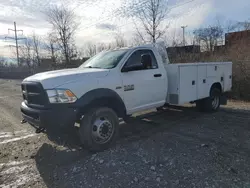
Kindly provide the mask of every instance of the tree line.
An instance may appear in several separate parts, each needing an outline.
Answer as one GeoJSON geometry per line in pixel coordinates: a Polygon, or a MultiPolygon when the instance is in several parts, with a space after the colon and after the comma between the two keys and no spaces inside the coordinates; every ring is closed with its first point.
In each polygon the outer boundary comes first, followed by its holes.
{"type": "MultiPolygon", "coordinates": [[[[168,28],[170,24],[168,20],[167,20],[170,9],[168,5],[168,0],[138,0],[121,9],[121,13],[130,18],[134,21],[135,31],[132,42],[127,41],[122,33],[118,30],[114,35],[114,40],[109,43],[100,43],[96,44],[92,43],[87,43],[83,48],[77,48],[75,41],[75,36],[80,24],[77,20],[77,16],[73,9],[63,6],[53,6],[43,12],[47,21],[52,27],[51,31],[44,37],[35,34],[28,36],[24,43],[20,48],[20,61],[22,65],[30,68],[41,65],[41,59],[46,57],[50,59],[53,64],[59,63],[70,64],[73,59],[80,59],[85,56],[90,57],[103,50],[118,47],[131,46],[146,43],[154,43],[160,40],[166,40],[170,46],[179,46],[183,45],[182,36],[173,36],[171,40],[167,34],[168,28]]],[[[195,29],[190,33],[188,35],[189,41],[185,41],[185,43],[201,46],[202,50],[207,51],[213,51],[215,46],[220,45],[224,43],[224,33],[242,30],[250,30],[250,21],[222,24],[218,20],[216,24],[205,27],[195,29]]]]}

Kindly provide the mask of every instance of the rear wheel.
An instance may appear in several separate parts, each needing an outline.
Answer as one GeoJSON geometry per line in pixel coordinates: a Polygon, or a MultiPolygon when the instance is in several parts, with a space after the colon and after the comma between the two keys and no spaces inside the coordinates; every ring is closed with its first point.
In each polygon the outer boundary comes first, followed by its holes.
{"type": "Polygon", "coordinates": [[[119,129],[119,123],[118,118],[116,114],[112,109],[104,107],[100,107],[102,108],[96,108],[91,110],[87,113],[86,113],[81,121],[80,129],[79,130],[80,138],[83,144],[91,151],[101,151],[106,149],[110,147],[110,146],[116,139],[118,135],[119,129]]]}
{"type": "Polygon", "coordinates": [[[212,88],[210,92],[210,97],[200,100],[196,102],[196,107],[199,109],[197,110],[208,112],[213,112],[218,111],[220,107],[220,103],[221,91],[217,88],[212,88]]]}

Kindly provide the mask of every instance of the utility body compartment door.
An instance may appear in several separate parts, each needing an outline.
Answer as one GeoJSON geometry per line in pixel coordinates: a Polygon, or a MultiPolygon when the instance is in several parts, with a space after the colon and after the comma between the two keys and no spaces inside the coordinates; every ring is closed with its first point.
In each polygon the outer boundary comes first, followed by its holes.
{"type": "Polygon", "coordinates": [[[197,98],[197,66],[179,66],[179,85],[180,83],[179,92],[179,104],[180,104],[196,100],[197,98]]]}
{"type": "Polygon", "coordinates": [[[218,70],[220,69],[220,65],[216,64],[210,64],[212,65],[207,65],[207,77],[215,77],[219,74],[217,73],[221,71],[218,70]]]}
{"type": "Polygon", "coordinates": [[[232,86],[232,64],[228,64],[230,63],[224,65],[224,70],[223,68],[224,72],[224,79],[223,83],[224,85],[223,90],[224,92],[229,91],[231,90],[232,86]]]}
{"type": "Polygon", "coordinates": [[[197,90],[197,96],[198,94],[197,98],[200,99],[208,97],[209,91],[209,87],[207,77],[207,65],[198,65],[198,76],[197,83],[198,81],[197,90]]]}

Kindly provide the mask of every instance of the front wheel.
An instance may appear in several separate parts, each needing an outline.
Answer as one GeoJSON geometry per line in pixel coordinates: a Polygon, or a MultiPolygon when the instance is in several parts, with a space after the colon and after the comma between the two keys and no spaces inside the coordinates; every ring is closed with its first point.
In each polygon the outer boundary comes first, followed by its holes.
{"type": "Polygon", "coordinates": [[[86,113],[81,121],[80,129],[79,130],[80,138],[83,144],[91,151],[101,151],[106,149],[110,147],[110,146],[116,139],[118,135],[119,129],[119,122],[118,118],[116,114],[112,109],[104,107],[99,107],[101,108],[96,108],[91,110],[87,113],[86,113]]]}

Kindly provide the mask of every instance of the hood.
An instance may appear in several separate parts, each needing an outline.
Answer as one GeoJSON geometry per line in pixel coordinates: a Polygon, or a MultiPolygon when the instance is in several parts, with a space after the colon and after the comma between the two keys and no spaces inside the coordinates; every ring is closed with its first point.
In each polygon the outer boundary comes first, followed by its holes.
{"type": "Polygon", "coordinates": [[[39,82],[43,85],[44,89],[51,89],[72,82],[82,79],[85,77],[85,79],[92,78],[98,78],[106,76],[108,74],[109,70],[105,69],[85,68],[76,68],[72,69],[65,69],[40,73],[34,75],[26,78],[25,77],[24,82],[39,82]]]}

